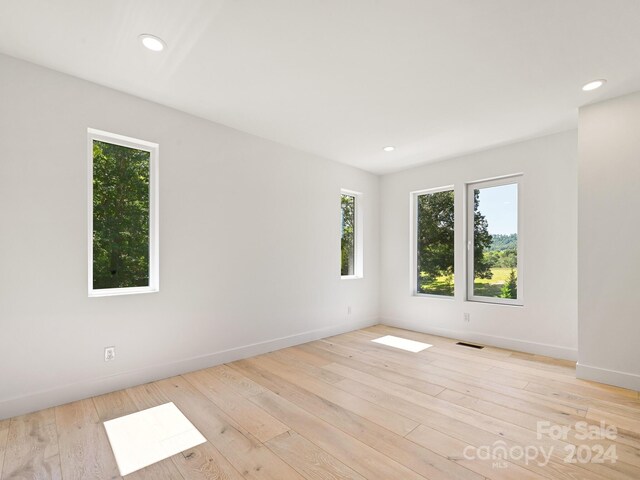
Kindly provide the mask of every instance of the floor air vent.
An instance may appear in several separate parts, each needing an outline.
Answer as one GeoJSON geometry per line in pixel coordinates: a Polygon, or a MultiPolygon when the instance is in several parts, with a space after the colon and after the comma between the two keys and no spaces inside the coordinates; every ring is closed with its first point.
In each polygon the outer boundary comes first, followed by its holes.
{"type": "Polygon", "coordinates": [[[456,345],[460,345],[462,346],[469,347],[477,349],[482,349],[485,347],[483,346],[477,345],[464,342],[457,342],[456,345]]]}

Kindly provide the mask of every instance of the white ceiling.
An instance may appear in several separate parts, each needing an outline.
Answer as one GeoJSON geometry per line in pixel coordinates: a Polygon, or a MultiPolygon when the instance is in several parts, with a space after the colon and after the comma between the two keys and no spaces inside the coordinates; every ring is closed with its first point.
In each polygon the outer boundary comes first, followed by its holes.
{"type": "Polygon", "coordinates": [[[578,106],[640,89],[640,0],[0,0],[0,52],[11,55],[154,101],[279,142],[377,173],[384,173],[493,146],[576,127],[578,106]],[[136,37],[142,33],[152,33],[166,40],[169,49],[159,54],[143,49],[136,37]],[[610,80],[603,89],[585,94],[580,85],[597,77],[610,80]],[[395,153],[382,152],[384,145],[397,145],[395,153]]]}

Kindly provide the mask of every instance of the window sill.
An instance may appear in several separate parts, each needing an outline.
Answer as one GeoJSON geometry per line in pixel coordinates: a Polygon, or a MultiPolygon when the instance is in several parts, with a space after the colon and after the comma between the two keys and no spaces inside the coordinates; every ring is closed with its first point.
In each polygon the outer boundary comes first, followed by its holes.
{"type": "Polygon", "coordinates": [[[355,280],[361,279],[365,278],[361,275],[348,275],[346,276],[340,276],[341,280],[355,280]]]}
{"type": "Polygon", "coordinates": [[[520,302],[498,301],[493,300],[489,299],[479,298],[469,298],[464,301],[470,303],[476,303],[488,305],[493,305],[511,307],[524,307],[524,303],[520,302]]]}
{"type": "Polygon", "coordinates": [[[101,297],[116,296],[138,294],[151,293],[155,293],[159,292],[159,288],[155,287],[131,287],[129,288],[100,289],[96,290],[90,289],[88,295],[90,298],[97,297],[101,297]]]}
{"type": "Polygon", "coordinates": [[[434,294],[425,294],[413,292],[412,296],[418,298],[429,298],[436,299],[451,300],[455,300],[455,296],[436,295],[434,294]]]}

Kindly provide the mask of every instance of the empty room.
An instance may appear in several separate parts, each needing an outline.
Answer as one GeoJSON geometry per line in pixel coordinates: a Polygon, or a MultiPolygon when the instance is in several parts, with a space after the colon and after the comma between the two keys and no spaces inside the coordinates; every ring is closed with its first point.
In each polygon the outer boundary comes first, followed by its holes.
{"type": "Polygon", "coordinates": [[[633,0],[0,0],[0,480],[531,480],[640,480],[640,315],[635,290],[640,254],[633,246],[640,233],[640,54],[640,1],[633,0]]]}

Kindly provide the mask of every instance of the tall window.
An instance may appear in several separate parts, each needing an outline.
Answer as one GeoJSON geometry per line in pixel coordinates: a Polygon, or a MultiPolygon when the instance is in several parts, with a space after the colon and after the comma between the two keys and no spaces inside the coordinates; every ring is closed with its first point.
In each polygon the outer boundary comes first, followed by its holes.
{"type": "Polygon", "coordinates": [[[89,151],[89,296],[98,296],[158,291],[158,274],[157,177],[158,144],[156,144],[96,130],[88,129],[89,151]]]}
{"type": "Polygon", "coordinates": [[[454,192],[451,187],[443,189],[414,193],[412,198],[415,215],[415,233],[413,274],[415,279],[415,293],[450,297],[454,295],[454,192]]]}
{"type": "Polygon", "coordinates": [[[520,176],[468,185],[468,269],[469,273],[468,284],[468,299],[495,303],[522,304],[522,275],[519,266],[521,259],[521,244],[519,223],[520,219],[519,210],[520,176]]]}
{"type": "Polygon", "coordinates": [[[360,193],[342,190],[341,195],[341,278],[359,278],[363,276],[362,225],[362,214],[360,206],[360,193]]]}

